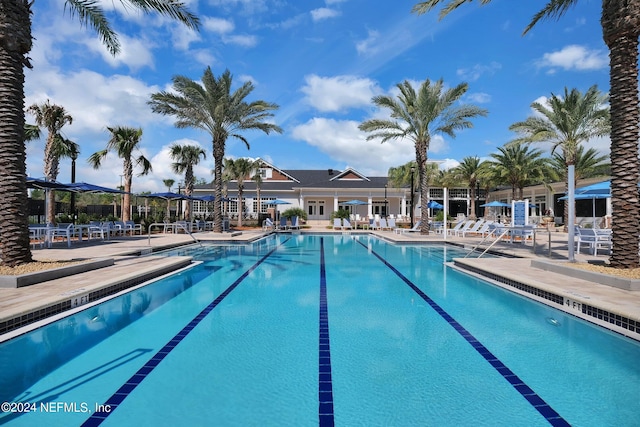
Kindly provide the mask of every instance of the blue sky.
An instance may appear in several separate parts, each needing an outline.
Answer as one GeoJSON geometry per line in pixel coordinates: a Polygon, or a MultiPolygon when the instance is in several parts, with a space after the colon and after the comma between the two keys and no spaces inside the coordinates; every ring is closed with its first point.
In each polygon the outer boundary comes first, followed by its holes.
{"type": "MultiPolygon", "coordinates": [[[[530,103],[553,94],[561,94],[566,87],[585,91],[595,83],[603,92],[608,92],[608,52],[601,35],[600,18],[601,0],[583,0],[559,21],[544,21],[525,36],[520,35],[534,13],[543,7],[547,0],[525,1],[496,0],[482,8],[475,1],[438,22],[436,13],[420,16],[409,13],[416,0],[185,0],[203,22],[199,34],[158,15],[144,16],[120,6],[120,1],[102,0],[122,44],[122,54],[112,58],[93,31],[83,27],[64,10],[64,0],[36,0],[33,7],[33,32],[35,39],[31,55],[34,68],[26,71],[26,106],[47,101],[64,106],[74,121],[63,128],[63,135],[81,145],[81,154],[77,164],[77,180],[110,186],[119,186],[122,165],[115,155],[109,155],[100,171],[93,170],[85,160],[94,152],[104,148],[109,137],[106,127],[123,125],[143,128],[142,153],[153,162],[153,174],[134,178],[133,192],[164,190],[163,178],[181,179],[171,171],[168,147],[175,142],[198,144],[207,150],[208,156],[196,169],[196,177],[212,179],[211,138],[203,131],[174,128],[172,118],[152,113],[147,103],[152,93],[170,88],[172,76],[183,75],[198,81],[208,65],[216,76],[229,69],[238,85],[250,79],[256,87],[247,100],[261,99],[280,105],[273,120],[285,130],[283,134],[246,133],[251,147],[230,138],[227,143],[227,157],[260,157],[283,169],[343,169],[348,166],[368,175],[385,176],[389,167],[398,166],[416,158],[410,141],[372,142],[356,128],[361,121],[386,114],[373,108],[370,98],[379,94],[394,94],[395,85],[405,80],[417,83],[442,78],[449,87],[466,81],[470,88],[462,101],[488,109],[488,117],[475,119],[473,128],[459,133],[456,139],[437,136],[432,141],[428,158],[454,165],[467,155],[485,158],[514,137],[507,127],[531,115],[530,103]]],[[[42,177],[44,139],[27,145],[27,171],[30,176],[42,177]]],[[[59,181],[70,181],[70,160],[62,160],[59,181]]],[[[606,138],[588,144],[608,154],[610,141],[606,138]]]]}

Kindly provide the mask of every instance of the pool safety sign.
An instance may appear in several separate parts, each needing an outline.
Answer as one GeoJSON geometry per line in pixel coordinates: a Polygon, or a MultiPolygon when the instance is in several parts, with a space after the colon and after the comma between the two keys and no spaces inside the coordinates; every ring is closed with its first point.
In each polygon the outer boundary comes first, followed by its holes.
{"type": "Polygon", "coordinates": [[[528,225],[529,221],[529,199],[514,201],[512,201],[512,216],[511,225],[512,227],[528,225]]]}

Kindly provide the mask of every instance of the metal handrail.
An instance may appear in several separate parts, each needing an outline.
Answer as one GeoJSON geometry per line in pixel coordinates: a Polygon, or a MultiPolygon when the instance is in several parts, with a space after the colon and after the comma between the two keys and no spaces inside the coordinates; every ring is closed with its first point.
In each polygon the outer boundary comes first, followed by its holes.
{"type": "MultiPolygon", "coordinates": [[[[196,243],[200,243],[187,228],[182,224],[174,223],[169,224],[175,227],[179,227],[185,231],[196,243]]],[[[152,244],[151,243],[150,241],[152,228],[155,226],[160,226],[164,227],[168,224],[166,223],[153,223],[149,225],[148,230],[148,245],[152,244]]]]}
{"type": "MultiPolygon", "coordinates": [[[[485,254],[488,251],[500,240],[507,234],[510,230],[507,228],[482,252],[478,257],[479,258],[485,254]]],[[[489,238],[492,234],[487,234],[478,244],[471,249],[471,251],[463,258],[466,258],[472,254],[470,253],[474,253],[477,248],[489,238]]]]}

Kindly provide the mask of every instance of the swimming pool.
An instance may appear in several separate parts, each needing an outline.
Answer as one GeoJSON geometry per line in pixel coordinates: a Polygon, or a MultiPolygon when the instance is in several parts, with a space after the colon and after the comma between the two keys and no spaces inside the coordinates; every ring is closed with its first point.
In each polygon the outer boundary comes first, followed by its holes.
{"type": "Polygon", "coordinates": [[[189,251],[202,262],[197,266],[155,282],[0,345],[0,401],[15,402],[10,413],[0,413],[0,423],[11,425],[212,425],[230,426],[265,425],[397,425],[547,425],[614,426],[637,425],[640,405],[637,397],[640,390],[640,344],[442,265],[444,261],[462,255],[460,250],[441,246],[393,245],[369,236],[313,235],[309,236],[275,236],[250,245],[198,247],[189,251]]]}

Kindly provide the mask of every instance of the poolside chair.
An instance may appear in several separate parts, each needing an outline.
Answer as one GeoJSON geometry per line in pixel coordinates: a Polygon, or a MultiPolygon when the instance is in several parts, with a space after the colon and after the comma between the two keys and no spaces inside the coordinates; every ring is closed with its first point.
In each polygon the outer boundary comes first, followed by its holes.
{"type": "Polygon", "coordinates": [[[334,218],[333,223],[333,228],[334,230],[338,229],[342,229],[342,222],[340,218],[334,218]]]}
{"type": "Polygon", "coordinates": [[[460,236],[462,232],[466,231],[467,230],[471,227],[473,226],[474,222],[473,220],[466,220],[459,224],[451,230],[450,229],[450,234],[452,234],[455,236],[460,236]]]}
{"type": "Polygon", "coordinates": [[[342,225],[343,230],[346,229],[353,229],[353,228],[349,220],[345,218],[343,220],[343,227],[342,225]]]}
{"type": "Polygon", "coordinates": [[[387,222],[386,218],[380,218],[379,223],[379,228],[380,230],[384,230],[389,228],[387,222]]]}
{"type": "Polygon", "coordinates": [[[131,232],[131,235],[135,235],[135,234],[137,230],[141,236],[143,233],[143,228],[142,224],[138,224],[131,220],[124,222],[127,228],[125,228],[131,232]]]}
{"type": "Polygon", "coordinates": [[[611,237],[610,233],[600,233],[596,230],[591,228],[586,228],[576,227],[577,247],[577,252],[580,253],[581,243],[591,248],[593,255],[597,257],[597,252],[598,248],[605,248],[611,251],[612,245],[611,237]]]}
{"type": "Polygon", "coordinates": [[[485,221],[481,219],[477,221],[470,227],[469,228],[460,230],[459,235],[463,236],[461,237],[466,237],[467,234],[477,234],[479,230],[484,223],[485,221]]]}
{"type": "Polygon", "coordinates": [[[391,217],[387,219],[387,225],[389,229],[390,230],[394,230],[396,227],[396,223],[395,218],[391,217]]]}
{"type": "Polygon", "coordinates": [[[438,234],[442,234],[444,229],[444,225],[443,221],[435,221],[430,224],[430,231],[434,231],[433,232],[438,234]]]}
{"type": "Polygon", "coordinates": [[[280,217],[279,225],[278,229],[282,230],[286,230],[288,228],[287,221],[287,217],[283,216],[280,217]]]}
{"type": "Polygon", "coordinates": [[[468,221],[459,221],[454,227],[447,230],[447,234],[452,235],[453,235],[463,227],[468,221]]]}
{"type": "Polygon", "coordinates": [[[49,225],[46,232],[47,236],[48,247],[50,248],[56,237],[60,237],[67,240],[67,247],[71,247],[71,238],[75,235],[74,224],[70,223],[60,223],[57,225],[49,225]]]}
{"type": "Polygon", "coordinates": [[[299,220],[298,216],[294,216],[291,218],[291,222],[290,229],[297,229],[299,230],[301,228],[299,224],[299,220]]]}
{"type": "Polygon", "coordinates": [[[413,232],[420,232],[421,221],[417,221],[414,225],[413,227],[406,229],[408,228],[397,228],[394,230],[396,234],[410,233],[413,232]]]}
{"type": "Polygon", "coordinates": [[[273,230],[274,229],[274,225],[271,219],[271,218],[268,217],[263,221],[262,226],[263,231],[273,230]]]}
{"type": "Polygon", "coordinates": [[[380,229],[380,227],[377,222],[376,218],[370,218],[370,220],[369,229],[373,230],[380,229]]]}

